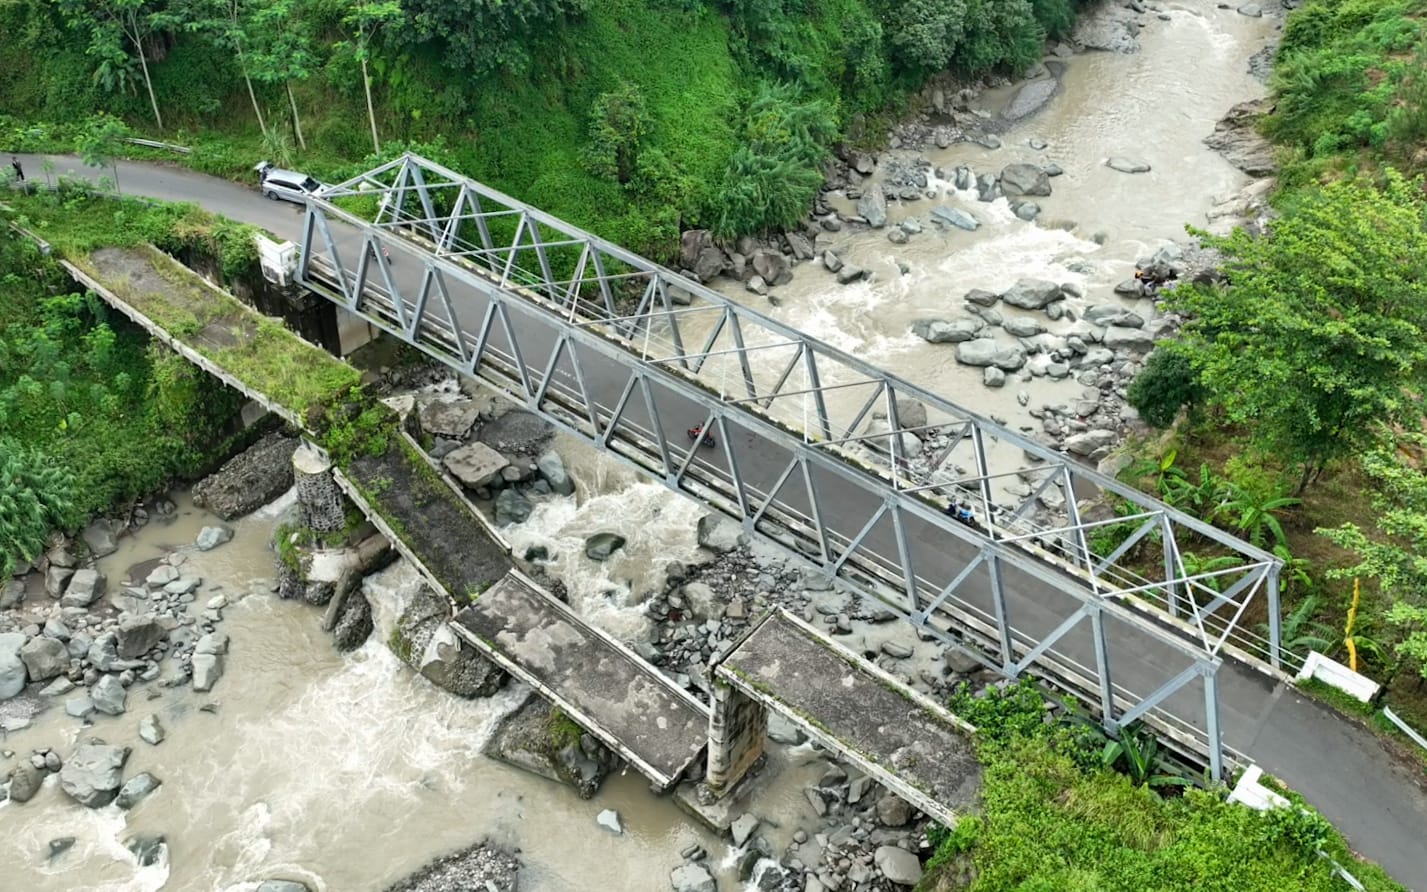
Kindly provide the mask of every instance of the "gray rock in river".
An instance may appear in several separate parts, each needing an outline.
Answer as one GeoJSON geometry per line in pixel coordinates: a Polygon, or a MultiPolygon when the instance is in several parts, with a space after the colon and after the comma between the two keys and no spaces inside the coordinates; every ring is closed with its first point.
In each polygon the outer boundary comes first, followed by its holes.
{"type": "Polygon", "coordinates": [[[1133,174],[1148,172],[1152,169],[1148,163],[1117,156],[1112,156],[1106,160],[1105,165],[1119,172],[1133,174]]]}
{"type": "Polygon", "coordinates": [[[857,203],[857,214],[862,217],[874,228],[880,228],[886,225],[887,219],[887,206],[886,197],[881,184],[873,184],[864,191],[857,203]]]}
{"type": "Polygon", "coordinates": [[[540,455],[536,462],[537,468],[541,476],[550,486],[552,491],[560,495],[571,495],[575,493],[576,487],[575,482],[568,473],[561,457],[558,453],[552,450],[548,450],[540,455]]]}
{"type": "Polygon", "coordinates": [[[502,489],[496,498],[494,508],[494,519],[496,525],[502,527],[522,523],[527,520],[535,508],[528,498],[518,490],[513,488],[502,489]]]}
{"type": "Polygon", "coordinates": [[[912,852],[893,846],[884,845],[877,848],[874,854],[874,862],[887,880],[900,885],[910,887],[916,886],[921,880],[923,871],[918,857],[912,852]]]}
{"type": "Polygon", "coordinates": [[[739,525],[725,517],[712,513],[701,516],[697,528],[697,540],[699,545],[720,554],[726,553],[748,544],[748,536],[739,525]]]}
{"type": "Polygon", "coordinates": [[[944,206],[939,206],[931,209],[930,216],[934,221],[969,231],[976,231],[981,224],[970,213],[960,208],[944,206]]]}
{"type": "Polygon", "coordinates": [[[138,732],[139,737],[148,744],[156,746],[166,738],[166,732],[157,714],[151,714],[140,721],[138,732]]]}
{"type": "Polygon", "coordinates": [[[913,322],[911,328],[913,334],[931,343],[958,343],[973,340],[986,325],[979,319],[939,320],[933,319],[920,319],[913,322]]]}
{"type": "Polygon", "coordinates": [[[1048,174],[1037,165],[1026,163],[1016,163],[1005,166],[1002,170],[1000,179],[1002,191],[1008,196],[1029,196],[1042,197],[1051,195],[1051,188],[1048,174]]]}
{"type": "Polygon", "coordinates": [[[118,656],[123,659],[136,659],[144,655],[165,638],[167,630],[160,617],[154,614],[147,614],[142,616],[130,617],[121,621],[116,631],[116,648],[118,656]]]}
{"type": "Polygon", "coordinates": [[[26,635],[18,632],[0,633],[0,700],[13,698],[23,691],[27,681],[27,669],[21,653],[26,641],[26,635]]]}
{"type": "Polygon", "coordinates": [[[112,802],[121,784],[123,767],[129,755],[128,749],[101,743],[81,744],[68,759],[59,773],[61,789],[79,804],[91,808],[101,807],[112,802]]]}
{"type": "Polygon", "coordinates": [[[107,715],[114,716],[120,715],[126,710],[127,702],[127,691],[116,675],[104,675],[96,684],[91,687],[89,695],[94,704],[96,710],[107,715]]]}
{"type": "Polygon", "coordinates": [[[117,551],[116,536],[111,522],[107,519],[99,519],[90,524],[81,534],[81,538],[94,558],[104,557],[117,551]]]}
{"type": "Polygon", "coordinates": [[[979,338],[957,344],[956,351],[956,358],[961,364],[976,367],[993,366],[1004,371],[1015,371],[1022,367],[1026,360],[1024,351],[1014,347],[1004,347],[991,338],[979,338]]]}
{"type": "Polygon", "coordinates": [[[75,571],[70,579],[60,604],[65,607],[87,607],[103,595],[106,581],[105,577],[92,569],[86,568],[75,571]]]}
{"type": "Polygon", "coordinates": [[[163,783],[150,773],[145,772],[135,776],[123,784],[119,791],[114,803],[122,810],[128,810],[132,808],[157,789],[163,783]]]}
{"type": "Polygon", "coordinates": [[[701,863],[682,864],[673,870],[670,876],[671,886],[674,892],[717,892],[717,884],[707,868],[701,863]]]}
{"type": "Polygon", "coordinates": [[[195,504],[211,511],[227,522],[248,514],[287,491],[293,484],[292,455],[299,443],[296,438],[270,434],[225,464],[216,472],[195,485],[192,492],[195,504]]]}
{"type": "Polygon", "coordinates": [[[206,526],[202,528],[195,541],[195,547],[200,551],[209,551],[231,540],[234,534],[233,530],[226,526],[206,526]]]}
{"type": "Polygon", "coordinates": [[[419,418],[422,431],[437,437],[443,437],[456,440],[464,440],[470,433],[480,415],[479,405],[474,400],[463,399],[452,401],[436,401],[428,402],[420,408],[419,418]]]}
{"type": "Polygon", "coordinates": [[[8,799],[17,803],[23,803],[29,801],[40,789],[46,773],[41,769],[28,762],[23,762],[9,772],[9,786],[8,799]]]}
{"type": "Polygon", "coordinates": [[[36,637],[28,642],[20,649],[19,654],[31,681],[45,681],[65,673],[69,667],[69,654],[62,641],[49,637],[36,637]]]}
{"type": "Polygon", "coordinates": [[[192,686],[194,691],[201,692],[209,692],[223,674],[223,660],[221,656],[214,654],[200,654],[194,653],[192,660],[192,686]]]}
{"type": "Polygon", "coordinates": [[[449,453],[442,460],[445,467],[461,484],[472,489],[481,489],[501,479],[501,473],[510,463],[505,456],[483,443],[469,443],[449,453]]]}
{"type": "Polygon", "coordinates": [[[1043,309],[1049,304],[1062,298],[1061,287],[1057,284],[1048,280],[1032,279],[1020,279],[1012,287],[1002,294],[1002,300],[1005,304],[1025,309],[1043,309]]]}

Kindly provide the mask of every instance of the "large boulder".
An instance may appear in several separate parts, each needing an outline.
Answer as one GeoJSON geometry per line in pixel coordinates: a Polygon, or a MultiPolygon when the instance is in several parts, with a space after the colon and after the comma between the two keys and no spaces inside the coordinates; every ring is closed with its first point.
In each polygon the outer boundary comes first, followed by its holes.
{"type": "Polygon", "coordinates": [[[973,318],[953,320],[921,319],[913,321],[911,328],[912,333],[930,343],[959,343],[974,339],[985,326],[983,320],[973,318]]]}
{"type": "Polygon", "coordinates": [[[1015,371],[1024,366],[1026,359],[1025,352],[1019,348],[1002,346],[992,338],[978,338],[957,344],[956,349],[956,360],[962,364],[975,367],[984,367],[993,366],[1004,371],[1015,371]]]}
{"type": "Polygon", "coordinates": [[[1117,434],[1113,431],[1105,429],[1093,429],[1081,433],[1073,434],[1065,440],[1064,447],[1066,451],[1076,455],[1088,456],[1100,448],[1114,444],[1118,438],[1117,434]]]}
{"type": "Polygon", "coordinates": [[[9,800],[18,803],[28,802],[40,790],[46,772],[25,760],[9,772],[9,783],[8,796],[9,800]]]}
{"type": "Polygon", "coordinates": [[[508,488],[501,491],[495,500],[494,511],[495,522],[497,526],[506,526],[522,523],[528,519],[533,510],[534,506],[526,496],[514,488],[508,488]]]}
{"type": "Polygon", "coordinates": [[[79,804],[91,808],[103,807],[113,801],[121,784],[123,767],[129,755],[129,749],[102,743],[88,743],[80,745],[64,764],[59,773],[61,789],[79,804]]]}
{"type": "Polygon", "coordinates": [[[552,449],[541,454],[537,459],[536,463],[539,474],[550,486],[552,491],[561,495],[572,495],[575,491],[575,483],[568,473],[559,454],[552,449]]]}
{"type": "Polygon", "coordinates": [[[20,650],[19,654],[32,681],[45,681],[65,673],[69,666],[69,653],[63,642],[51,637],[36,637],[25,644],[20,650]]]}
{"type": "Polygon", "coordinates": [[[466,487],[477,489],[492,485],[501,479],[501,472],[511,463],[502,454],[483,443],[478,442],[468,444],[450,452],[442,459],[443,463],[452,476],[466,487]]]}
{"type": "Polygon", "coordinates": [[[487,445],[504,455],[534,456],[541,451],[554,432],[554,427],[537,415],[523,410],[510,410],[482,426],[477,435],[478,441],[487,445]]]}
{"type": "Polygon", "coordinates": [[[132,808],[153,792],[161,785],[161,781],[147,771],[135,776],[123,784],[118,793],[115,803],[121,810],[128,810],[132,808]]]}
{"type": "Polygon", "coordinates": [[[127,705],[127,691],[117,676],[110,674],[105,674],[90,689],[89,696],[96,710],[107,715],[116,716],[125,712],[127,705]]]}
{"type": "Polygon", "coordinates": [[[195,485],[192,492],[194,503],[229,521],[248,514],[286,492],[293,484],[292,455],[298,444],[298,439],[275,433],[268,435],[225,464],[216,472],[195,485]]]}
{"type": "Polygon", "coordinates": [[[1102,304],[1088,307],[1082,316],[1086,321],[1099,326],[1115,326],[1129,328],[1140,328],[1144,326],[1145,322],[1143,318],[1125,307],[1112,304],[1102,304]]]}
{"type": "Polygon", "coordinates": [[[869,225],[875,228],[880,228],[886,225],[887,219],[887,200],[881,184],[873,184],[864,190],[857,203],[857,214],[867,221],[869,225]]]}
{"type": "Polygon", "coordinates": [[[416,666],[420,674],[439,687],[465,698],[486,697],[493,695],[506,683],[507,676],[501,669],[471,648],[465,647],[447,623],[436,624],[416,666]]]}
{"type": "Polygon", "coordinates": [[[223,674],[223,658],[217,654],[204,654],[194,653],[192,660],[192,686],[194,691],[201,692],[210,691],[223,674]]]}
{"type": "Polygon", "coordinates": [[[111,521],[107,519],[100,519],[92,523],[82,531],[81,537],[93,557],[98,558],[109,555],[117,551],[116,535],[111,521]]]}
{"type": "Polygon", "coordinates": [[[1106,348],[1144,352],[1154,348],[1155,336],[1151,330],[1120,327],[1111,327],[1106,330],[1102,340],[1106,348]]]}
{"type": "Polygon", "coordinates": [[[136,659],[141,657],[163,640],[167,633],[165,626],[156,614],[147,615],[127,617],[121,621],[116,631],[117,654],[122,659],[136,659]]]}
{"type": "Polygon", "coordinates": [[[1149,172],[1152,166],[1146,162],[1117,156],[1112,156],[1106,160],[1105,165],[1119,172],[1132,174],[1149,172]]]}
{"type": "Polygon", "coordinates": [[[231,528],[221,525],[216,526],[206,526],[201,529],[195,541],[195,547],[200,551],[209,551],[233,539],[234,532],[231,528]]]}
{"type": "Polygon", "coordinates": [[[751,269],[769,285],[774,286],[784,285],[791,281],[793,276],[788,258],[779,251],[768,249],[759,249],[752,254],[750,265],[751,269]]]}
{"type": "Polygon", "coordinates": [[[613,753],[539,697],[530,696],[520,707],[506,717],[488,742],[486,752],[490,756],[552,780],[572,786],[582,799],[590,799],[597,793],[604,780],[618,765],[619,760],[613,753]]]}
{"type": "Polygon", "coordinates": [[[1007,196],[1049,196],[1051,192],[1049,177],[1043,169],[1036,165],[1027,163],[1016,163],[1005,166],[1001,173],[1001,189],[1007,196]]]}
{"type": "Polygon", "coordinates": [[[51,597],[57,599],[63,595],[70,580],[74,573],[73,569],[51,564],[45,571],[45,591],[51,597]]]}
{"type": "Polygon", "coordinates": [[[1253,178],[1273,175],[1276,169],[1272,145],[1259,133],[1257,126],[1259,119],[1272,108],[1272,100],[1267,98],[1238,103],[1216,124],[1214,133],[1204,139],[1206,145],[1222,154],[1228,162],[1253,178]]]}
{"type": "Polygon", "coordinates": [[[619,534],[611,532],[600,532],[586,538],[584,551],[587,557],[600,563],[606,560],[617,550],[623,547],[626,541],[625,537],[619,534]]]}
{"type": "Polygon", "coordinates": [[[960,208],[944,206],[937,206],[931,210],[930,215],[934,221],[968,231],[974,231],[980,227],[980,222],[968,212],[960,208]]]}
{"type": "Polygon", "coordinates": [[[874,854],[874,863],[886,879],[893,883],[909,887],[915,886],[921,881],[923,873],[919,858],[912,852],[893,846],[884,845],[877,848],[874,854]]]}
{"type": "Polygon", "coordinates": [[[479,406],[474,400],[462,399],[451,401],[431,401],[421,407],[419,417],[422,432],[432,436],[464,441],[481,415],[479,406]]]}
{"type": "Polygon", "coordinates": [[[670,876],[671,885],[673,892],[717,892],[717,885],[714,878],[706,866],[701,863],[685,863],[674,869],[670,876]]]}
{"type": "Polygon", "coordinates": [[[26,636],[22,633],[0,633],[0,700],[13,698],[23,691],[27,680],[27,668],[20,654],[26,642],[26,636]]]}
{"type": "Polygon", "coordinates": [[[700,517],[697,528],[697,540],[699,545],[719,553],[726,553],[748,544],[748,536],[738,524],[718,514],[708,514],[700,517]]]}
{"type": "Polygon", "coordinates": [[[1024,309],[1039,310],[1044,308],[1049,304],[1063,297],[1060,286],[1054,282],[1038,279],[1020,279],[1012,287],[1002,294],[1002,301],[1006,304],[1024,309]]]}
{"type": "Polygon", "coordinates": [[[62,607],[87,607],[103,595],[106,582],[105,577],[93,569],[88,568],[75,571],[72,576],[61,600],[62,607]]]}

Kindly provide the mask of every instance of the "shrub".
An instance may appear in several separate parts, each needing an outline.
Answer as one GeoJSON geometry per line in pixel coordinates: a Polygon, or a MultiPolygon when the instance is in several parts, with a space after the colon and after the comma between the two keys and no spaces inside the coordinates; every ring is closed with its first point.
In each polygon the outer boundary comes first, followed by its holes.
{"type": "Polygon", "coordinates": [[[1149,425],[1162,429],[1172,426],[1180,410],[1188,406],[1192,412],[1203,398],[1203,388],[1188,356],[1172,344],[1164,344],[1151,353],[1144,367],[1131,383],[1126,393],[1127,401],[1149,425]]]}

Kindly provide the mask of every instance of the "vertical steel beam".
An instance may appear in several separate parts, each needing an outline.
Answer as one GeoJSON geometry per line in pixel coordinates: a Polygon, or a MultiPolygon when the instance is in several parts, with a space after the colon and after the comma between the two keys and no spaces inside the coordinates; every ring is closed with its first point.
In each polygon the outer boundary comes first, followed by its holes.
{"type": "Polygon", "coordinates": [[[987,549],[983,551],[988,570],[1002,663],[1002,670],[1009,675],[1014,675],[1015,661],[1010,621],[1008,612],[1003,579],[1000,566],[1000,558],[987,549]]]}
{"type": "Polygon", "coordinates": [[[909,534],[905,527],[900,506],[895,493],[887,493],[886,498],[887,509],[892,516],[894,532],[900,564],[904,578],[908,613],[916,613],[920,608],[917,592],[917,580],[909,540],[909,534]]]}
{"type": "Polygon", "coordinates": [[[1091,605],[1090,611],[1097,675],[1100,691],[1102,725],[1113,734],[1119,727],[1114,711],[1113,683],[1110,660],[1102,610],[1099,605],[1091,605]]]}
{"type": "Polygon", "coordinates": [[[969,425],[972,437],[977,474],[980,479],[979,484],[987,534],[992,539],[996,539],[996,530],[994,512],[994,503],[991,487],[990,476],[991,472],[982,431],[979,426],[969,425]]]}
{"type": "Polygon", "coordinates": [[[1270,662],[1273,668],[1282,669],[1282,631],[1280,587],[1280,570],[1278,565],[1269,565],[1266,582],[1268,606],[1268,618],[1270,645],[1270,662]]]}
{"type": "MultiPolygon", "coordinates": [[[[825,397],[821,387],[820,378],[817,368],[816,354],[812,351],[804,349],[803,353],[806,369],[807,379],[807,385],[813,392],[819,428],[824,439],[832,439],[830,423],[825,397]]],[[[899,436],[895,439],[900,440],[899,436]]]]}
{"type": "Polygon", "coordinates": [[[1179,586],[1175,581],[1179,576],[1177,569],[1178,558],[1177,551],[1177,544],[1174,538],[1173,529],[1165,515],[1161,511],[1160,516],[1161,531],[1163,542],[1163,557],[1166,586],[1166,609],[1171,617],[1179,617],[1179,586]]]}
{"type": "Polygon", "coordinates": [[[1217,673],[1218,665],[1208,665],[1201,663],[1199,667],[1203,680],[1206,717],[1206,727],[1210,777],[1214,782],[1223,781],[1223,747],[1218,708],[1217,685],[1217,673]]]}

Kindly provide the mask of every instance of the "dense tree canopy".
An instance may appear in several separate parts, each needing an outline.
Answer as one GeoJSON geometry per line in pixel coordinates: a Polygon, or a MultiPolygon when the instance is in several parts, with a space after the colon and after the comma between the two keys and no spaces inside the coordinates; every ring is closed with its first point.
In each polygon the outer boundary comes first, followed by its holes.
{"type": "Polygon", "coordinates": [[[1392,425],[1415,426],[1423,420],[1422,394],[1427,393],[1427,233],[1417,186],[1390,173],[1380,188],[1364,182],[1338,182],[1305,195],[1260,238],[1238,231],[1229,238],[1204,237],[1226,255],[1229,285],[1187,287],[1176,292],[1179,308],[1191,315],[1182,336],[1210,402],[1221,406],[1230,420],[1246,427],[1255,446],[1301,468],[1300,490],[1329,462],[1373,448],[1392,425]]]}
{"type": "Polygon", "coordinates": [[[532,63],[530,52],[532,38],[585,9],[590,0],[401,0],[401,4],[413,26],[412,35],[419,40],[437,40],[443,47],[443,57],[449,69],[476,78],[497,70],[524,72],[532,63]]]}

